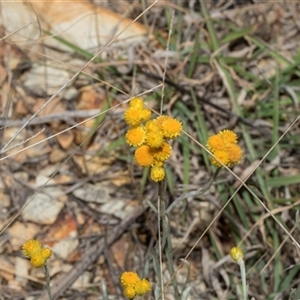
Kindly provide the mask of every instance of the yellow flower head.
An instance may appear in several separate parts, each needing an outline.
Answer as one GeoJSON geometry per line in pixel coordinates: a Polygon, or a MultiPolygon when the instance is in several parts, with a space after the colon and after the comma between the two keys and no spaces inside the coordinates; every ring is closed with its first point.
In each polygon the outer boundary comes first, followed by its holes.
{"type": "Polygon", "coordinates": [[[209,138],[207,142],[207,148],[212,152],[219,150],[224,150],[226,146],[226,145],[221,135],[217,134],[219,135],[214,135],[209,138]]]}
{"type": "Polygon", "coordinates": [[[164,141],[162,132],[160,131],[148,131],[146,134],[146,142],[144,142],[152,148],[157,148],[161,147],[164,141]]]}
{"type": "Polygon", "coordinates": [[[25,256],[29,258],[36,254],[37,253],[41,251],[42,247],[42,245],[40,241],[39,240],[31,239],[32,240],[28,240],[22,247],[22,251],[24,255],[25,256]]]}
{"type": "Polygon", "coordinates": [[[182,130],[182,126],[181,122],[175,119],[168,116],[161,116],[163,117],[158,117],[158,122],[163,132],[164,137],[170,139],[172,139],[179,136],[181,134],[182,130]]]}
{"type": "Polygon", "coordinates": [[[182,123],[179,121],[169,116],[160,116],[155,119],[150,120],[152,113],[150,109],[146,108],[141,98],[134,98],[129,103],[129,107],[124,114],[124,120],[131,128],[127,131],[125,136],[128,144],[132,146],[137,147],[134,154],[135,159],[138,164],[143,167],[151,167],[150,177],[156,182],[164,179],[165,175],[164,162],[171,156],[172,148],[166,141],[179,136],[182,131],[182,123]]]}
{"type": "Polygon", "coordinates": [[[154,157],[150,147],[147,145],[142,145],[136,149],[135,154],[134,154],[136,162],[141,166],[143,167],[147,167],[152,165],[154,160],[154,157]]]}
{"type": "Polygon", "coordinates": [[[140,125],[142,121],[142,117],[141,110],[134,107],[130,107],[125,111],[124,118],[124,119],[127,124],[132,127],[138,126],[140,125]]]}
{"type": "Polygon", "coordinates": [[[52,249],[51,251],[49,248],[45,248],[41,250],[41,256],[46,260],[51,257],[52,253],[52,249]]]}
{"type": "Polygon", "coordinates": [[[241,160],[243,155],[242,150],[238,145],[234,144],[230,144],[227,146],[227,150],[229,157],[229,162],[231,166],[235,165],[240,163],[241,160]]]}
{"type": "Polygon", "coordinates": [[[142,110],[144,107],[144,103],[142,99],[137,97],[138,98],[132,98],[134,99],[130,100],[129,105],[129,107],[131,107],[135,108],[139,110],[142,110]]]}
{"type": "Polygon", "coordinates": [[[224,130],[220,132],[219,133],[219,134],[223,139],[226,144],[236,144],[237,142],[237,136],[233,131],[229,130],[224,130]]]}
{"type": "Polygon", "coordinates": [[[141,117],[143,121],[146,121],[150,119],[151,115],[151,110],[149,109],[144,109],[142,110],[141,111],[141,117]]]}
{"type": "Polygon", "coordinates": [[[52,255],[52,251],[48,248],[42,248],[42,243],[38,240],[31,239],[26,242],[22,247],[22,251],[25,256],[29,258],[30,258],[30,263],[36,268],[40,267],[46,264],[46,260],[52,255]]]}
{"type": "Polygon", "coordinates": [[[207,147],[214,155],[211,160],[213,164],[219,167],[223,165],[230,167],[240,163],[243,154],[241,148],[237,144],[237,135],[233,131],[227,130],[223,130],[217,134],[210,137],[207,142],[207,147]],[[216,159],[218,157],[219,161],[216,159]]]}
{"type": "Polygon", "coordinates": [[[44,266],[46,263],[46,259],[42,256],[41,252],[36,254],[31,257],[30,262],[31,263],[33,267],[38,268],[44,266]]]}
{"type": "Polygon", "coordinates": [[[120,277],[120,281],[122,286],[125,287],[134,287],[136,284],[140,279],[140,278],[136,272],[128,272],[126,271],[125,273],[124,271],[120,277]]]}
{"type": "Polygon", "coordinates": [[[214,152],[214,156],[216,157],[212,157],[212,164],[216,165],[217,167],[221,167],[224,163],[224,165],[228,165],[230,161],[229,160],[229,156],[227,151],[225,150],[218,150],[214,152]]]}
{"type": "Polygon", "coordinates": [[[243,253],[241,249],[242,248],[237,247],[233,247],[232,249],[231,247],[230,254],[231,258],[235,261],[239,263],[240,262],[243,260],[243,253]]]}
{"type": "Polygon", "coordinates": [[[162,167],[156,166],[152,166],[151,169],[150,176],[152,180],[156,182],[161,181],[164,179],[165,175],[165,169],[162,167]]]}
{"type": "Polygon", "coordinates": [[[129,129],[125,135],[127,143],[131,146],[137,147],[141,145],[145,142],[146,138],[146,132],[143,126],[137,126],[139,127],[134,127],[129,129]]]}
{"type": "Polygon", "coordinates": [[[127,299],[133,299],[136,295],[136,293],[135,288],[130,286],[131,287],[126,287],[124,290],[124,294],[127,299]]]}
{"type": "Polygon", "coordinates": [[[150,120],[146,122],[145,127],[147,131],[152,132],[159,132],[161,131],[159,126],[158,125],[157,121],[154,119],[155,120],[150,120]]]}
{"type": "Polygon", "coordinates": [[[160,129],[161,128],[162,130],[163,123],[166,122],[170,117],[171,119],[171,117],[163,115],[160,115],[162,116],[158,116],[156,119],[156,122],[160,129]]]}
{"type": "Polygon", "coordinates": [[[140,296],[144,295],[150,291],[151,291],[151,286],[150,282],[146,279],[142,279],[140,280],[136,283],[135,288],[136,294],[140,296]]]}
{"type": "Polygon", "coordinates": [[[167,142],[163,142],[162,146],[158,148],[153,151],[154,158],[157,160],[163,161],[163,162],[167,160],[170,156],[172,152],[172,148],[167,142]]]}

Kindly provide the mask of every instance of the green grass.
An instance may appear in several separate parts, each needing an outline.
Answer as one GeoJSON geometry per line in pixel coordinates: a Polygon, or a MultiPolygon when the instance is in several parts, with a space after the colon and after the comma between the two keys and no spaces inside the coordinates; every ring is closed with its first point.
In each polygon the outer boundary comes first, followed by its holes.
{"type": "MultiPolygon", "coordinates": [[[[211,164],[210,155],[205,148],[208,137],[221,129],[229,128],[237,132],[245,156],[240,166],[230,169],[222,168],[213,186],[204,195],[197,195],[194,200],[176,206],[167,216],[170,226],[169,238],[178,242],[177,248],[168,251],[164,261],[169,267],[169,272],[173,273],[172,259],[175,267],[188,267],[187,282],[178,284],[184,289],[182,300],[188,299],[188,294],[193,294],[194,284],[200,282],[208,288],[205,296],[209,299],[218,299],[213,285],[202,278],[201,250],[207,249],[211,265],[221,264],[214,271],[219,275],[220,267],[227,274],[230,282],[228,299],[237,299],[236,286],[240,281],[236,266],[230,260],[222,261],[232,246],[239,245],[244,249],[246,256],[246,268],[250,293],[274,300],[281,293],[286,300],[291,294],[297,300],[300,296],[299,288],[295,289],[300,272],[296,247],[286,231],[297,238],[298,232],[292,229],[295,224],[297,207],[288,206],[299,201],[300,192],[299,157],[299,129],[287,127],[300,115],[300,68],[300,50],[288,59],[279,49],[257,37],[253,27],[238,28],[231,22],[211,18],[206,1],[200,1],[202,22],[197,31],[186,23],[185,7],[181,1],[177,11],[167,6],[163,11],[164,28],[155,28],[153,32],[160,49],[166,49],[179,54],[164,66],[166,60],[150,57],[160,71],[167,70],[167,78],[175,84],[165,84],[163,93],[160,88],[144,96],[146,105],[159,104],[153,107],[158,112],[162,100],[165,108],[164,115],[171,111],[172,116],[182,121],[185,133],[173,142],[173,147],[176,151],[176,157],[170,159],[166,167],[167,196],[170,202],[193,189],[201,188],[211,178],[214,168],[211,164]],[[243,38],[254,50],[244,57],[231,57],[228,45],[238,43],[243,38]],[[270,77],[260,69],[258,62],[265,59],[274,63],[273,73],[270,77]],[[247,120],[253,125],[260,124],[255,128],[238,121],[237,116],[247,120]],[[223,115],[221,109],[225,103],[232,115],[223,115]],[[217,107],[211,107],[199,99],[203,96],[205,100],[215,103],[217,107]],[[186,232],[190,233],[184,245],[180,243],[186,232]],[[166,38],[166,33],[171,33],[169,44],[166,38]],[[211,79],[196,83],[209,75],[211,79]],[[194,273],[190,278],[190,264],[194,273]]],[[[158,240],[154,228],[145,233],[156,221],[152,216],[161,217],[153,200],[148,198],[154,188],[154,183],[149,181],[149,168],[141,169],[135,163],[132,153],[123,136],[119,135],[115,140],[109,140],[105,148],[94,151],[94,155],[106,157],[118,157],[118,169],[130,170],[132,199],[143,201],[147,199],[151,209],[134,222],[134,231],[129,228],[139,264],[147,266],[146,274],[159,281],[164,278],[160,272],[158,260],[150,261],[149,257],[157,255],[139,240],[140,234],[152,246],[158,240]]],[[[108,65],[91,78],[91,82],[101,82],[107,84],[105,105],[101,108],[103,113],[96,117],[87,139],[80,149],[86,152],[96,133],[102,130],[102,125],[113,117],[115,99],[125,95],[131,82],[138,82],[139,89],[154,84],[155,79],[146,76],[141,66],[134,68],[134,74],[122,74],[117,68],[108,65]]],[[[66,46],[85,63],[95,55],[55,35],[56,40],[66,46]]],[[[178,287],[177,278],[163,282],[178,287]]],[[[159,297],[158,282],[154,282],[157,300],[159,297]]],[[[104,63],[102,59],[95,57],[93,63],[104,63]]],[[[121,129],[125,128],[123,121],[118,119],[121,129]]],[[[135,56],[136,62],[143,59],[135,56]]],[[[148,52],[155,53],[155,48],[148,52]]]]}

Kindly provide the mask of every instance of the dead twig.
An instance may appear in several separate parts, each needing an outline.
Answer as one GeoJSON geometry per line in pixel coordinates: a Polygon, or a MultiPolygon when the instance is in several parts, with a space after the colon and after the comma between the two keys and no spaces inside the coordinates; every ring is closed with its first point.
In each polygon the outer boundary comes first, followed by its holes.
{"type": "MultiPolygon", "coordinates": [[[[76,123],[73,119],[76,118],[89,118],[94,116],[97,117],[100,111],[99,109],[93,109],[91,110],[86,110],[70,111],[66,111],[62,113],[58,113],[45,116],[41,117],[35,117],[35,118],[31,120],[30,125],[38,125],[48,123],[52,123],[50,122],[61,120],[72,125],[76,123]]],[[[11,126],[21,126],[30,122],[28,119],[20,120],[8,120],[0,119],[0,126],[10,127],[11,126]]]]}

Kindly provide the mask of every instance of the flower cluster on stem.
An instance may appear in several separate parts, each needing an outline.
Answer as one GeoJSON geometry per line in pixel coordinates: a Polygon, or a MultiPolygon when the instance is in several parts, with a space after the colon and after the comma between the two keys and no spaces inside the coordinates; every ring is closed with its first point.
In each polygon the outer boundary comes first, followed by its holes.
{"type": "Polygon", "coordinates": [[[46,265],[46,260],[52,255],[52,251],[48,248],[44,248],[39,240],[31,239],[30,238],[22,247],[22,251],[24,255],[25,256],[29,258],[30,258],[30,263],[36,268],[42,267],[42,266],[46,265]]]}
{"type": "Polygon", "coordinates": [[[129,108],[125,111],[124,118],[125,121],[130,127],[126,133],[125,137],[128,144],[136,148],[134,156],[137,163],[143,167],[151,167],[150,178],[156,182],[164,180],[165,174],[164,163],[170,156],[173,148],[169,145],[168,141],[177,137],[182,133],[182,125],[180,121],[169,116],[159,116],[155,119],[151,119],[151,111],[144,106],[144,101],[140,98],[133,98],[129,104],[129,108]]]}
{"type": "Polygon", "coordinates": [[[225,165],[231,167],[240,163],[243,155],[241,148],[237,144],[237,135],[233,131],[229,130],[223,130],[217,134],[210,137],[207,142],[207,148],[211,151],[214,156],[212,158],[212,163],[218,167],[222,167],[220,166],[225,165]]]}
{"type": "Polygon", "coordinates": [[[136,272],[125,272],[121,274],[120,281],[123,288],[125,297],[129,299],[134,299],[135,296],[142,296],[149,292],[151,290],[151,286],[150,282],[146,279],[145,278],[141,279],[136,272]]]}

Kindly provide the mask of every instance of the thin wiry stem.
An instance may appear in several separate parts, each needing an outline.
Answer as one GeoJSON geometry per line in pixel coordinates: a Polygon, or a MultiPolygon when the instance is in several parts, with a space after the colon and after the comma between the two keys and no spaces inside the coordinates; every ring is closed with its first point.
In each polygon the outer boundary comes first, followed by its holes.
{"type": "Polygon", "coordinates": [[[241,276],[242,282],[242,298],[243,300],[247,300],[248,298],[248,292],[246,280],[246,276],[245,263],[243,259],[242,260],[238,262],[240,269],[241,276]]]}
{"type": "Polygon", "coordinates": [[[44,265],[46,280],[46,289],[48,294],[49,300],[53,300],[52,293],[51,294],[50,280],[50,276],[48,268],[46,264],[44,265]]]}
{"type": "Polygon", "coordinates": [[[162,252],[165,238],[162,235],[163,229],[161,226],[162,223],[165,215],[165,209],[164,188],[164,184],[164,180],[158,183],[158,216],[157,214],[158,220],[158,248],[159,252],[160,280],[160,290],[162,298],[162,300],[164,300],[164,293],[162,292],[164,287],[163,274],[163,273],[162,252]]]}

